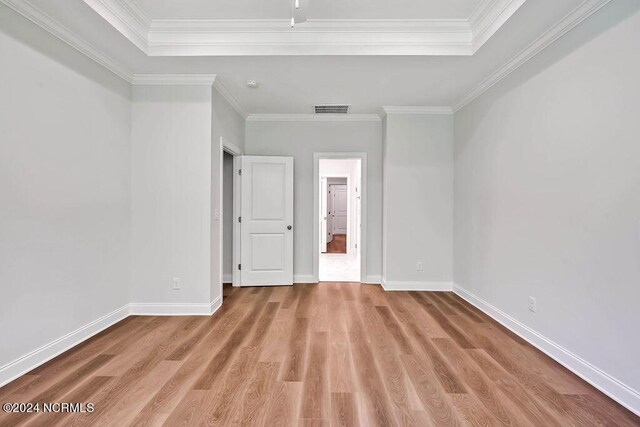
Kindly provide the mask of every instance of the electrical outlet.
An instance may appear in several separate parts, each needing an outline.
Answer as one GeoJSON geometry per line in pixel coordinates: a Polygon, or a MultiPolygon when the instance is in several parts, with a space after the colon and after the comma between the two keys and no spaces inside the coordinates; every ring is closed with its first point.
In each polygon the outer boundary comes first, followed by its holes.
{"type": "Polygon", "coordinates": [[[181,288],[181,279],[176,277],[174,277],[173,280],[173,290],[180,290],[181,288]]]}
{"type": "Polygon", "coordinates": [[[423,262],[417,262],[417,267],[416,265],[417,271],[423,271],[423,262]]]}
{"type": "Polygon", "coordinates": [[[533,312],[534,314],[537,310],[537,305],[536,298],[530,296],[529,299],[529,311],[533,312]]]}

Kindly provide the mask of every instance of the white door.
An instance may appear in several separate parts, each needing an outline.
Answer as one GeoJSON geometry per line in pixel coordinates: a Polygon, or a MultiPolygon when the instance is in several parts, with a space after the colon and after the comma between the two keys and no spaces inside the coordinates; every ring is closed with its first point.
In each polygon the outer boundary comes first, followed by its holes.
{"type": "Polygon", "coordinates": [[[241,286],[269,285],[293,285],[293,157],[240,156],[241,170],[241,252],[239,269],[241,286]]]}
{"type": "Polygon", "coordinates": [[[347,212],[348,198],[347,185],[333,185],[333,202],[332,206],[333,226],[333,234],[347,234],[347,223],[348,217],[347,212]]]}
{"type": "Polygon", "coordinates": [[[327,196],[327,208],[326,212],[327,218],[327,242],[331,242],[333,239],[333,217],[332,213],[333,209],[333,185],[328,185],[327,196]]]}
{"type": "Polygon", "coordinates": [[[320,198],[321,196],[319,218],[320,216],[320,252],[324,254],[327,250],[327,220],[328,216],[327,195],[328,188],[327,187],[327,177],[321,177],[320,198]]]}

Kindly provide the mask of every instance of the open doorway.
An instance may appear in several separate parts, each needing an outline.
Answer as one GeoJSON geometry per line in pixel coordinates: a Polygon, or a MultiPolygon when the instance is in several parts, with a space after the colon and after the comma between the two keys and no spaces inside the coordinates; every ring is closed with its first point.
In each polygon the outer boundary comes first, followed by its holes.
{"type": "Polygon", "coordinates": [[[222,215],[222,240],[223,244],[222,253],[222,269],[223,273],[222,278],[223,285],[231,285],[233,282],[233,255],[234,247],[233,218],[234,184],[233,186],[234,174],[234,156],[227,151],[223,151],[223,192],[222,197],[223,201],[222,206],[223,210],[222,215]]]}
{"type": "Polygon", "coordinates": [[[361,158],[319,158],[318,163],[318,222],[318,281],[361,282],[361,208],[362,176],[361,158]]]}

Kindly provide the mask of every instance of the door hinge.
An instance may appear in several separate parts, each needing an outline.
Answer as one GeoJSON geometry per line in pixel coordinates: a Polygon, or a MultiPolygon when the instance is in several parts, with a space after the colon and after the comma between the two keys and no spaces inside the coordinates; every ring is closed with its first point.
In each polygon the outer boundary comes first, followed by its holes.
{"type": "Polygon", "coordinates": [[[241,270],[241,264],[238,264],[238,270],[241,270]]]}
{"type": "Polygon", "coordinates": [[[239,223],[241,223],[241,216],[239,216],[238,219],[239,223]]]}
{"type": "Polygon", "coordinates": [[[238,172],[239,175],[242,175],[242,169],[239,169],[238,172]]]}

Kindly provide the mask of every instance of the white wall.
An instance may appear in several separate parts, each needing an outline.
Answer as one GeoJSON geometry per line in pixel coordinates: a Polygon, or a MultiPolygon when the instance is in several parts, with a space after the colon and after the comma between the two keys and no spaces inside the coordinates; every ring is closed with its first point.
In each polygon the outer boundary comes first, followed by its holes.
{"type": "Polygon", "coordinates": [[[130,86],[89,59],[5,7],[0,5],[0,171],[0,332],[0,384],[83,338],[80,333],[15,365],[5,366],[10,362],[108,314],[128,304],[129,265],[130,129],[130,86]]]}
{"type": "MultiPolygon", "coordinates": [[[[226,100],[215,87],[212,94],[211,125],[211,166],[211,194],[212,212],[216,209],[223,210],[223,197],[222,190],[224,168],[221,141],[221,137],[241,150],[244,149],[245,128],[244,119],[226,100]]],[[[220,254],[221,242],[223,238],[223,223],[211,216],[211,224],[212,236],[210,248],[210,255],[211,299],[215,300],[222,297],[222,288],[223,260],[224,252],[220,254]]]]}
{"type": "MultiPolygon", "coordinates": [[[[320,177],[333,177],[340,176],[348,179],[343,182],[348,183],[349,198],[347,208],[349,225],[348,245],[347,252],[353,254],[357,253],[356,229],[358,223],[356,213],[356,206],[358,194],[355,188],[360,186],[360,159],[320,159],[319,164],[319,173],[320,177]]],[[[337,182],[329,178],[328,185],[337,182]]]]}
{"type": "Polygon", "coordinates": [[[132,278],[131,301],[135,303],[208,303],[212,301],[210,276],[211,218],[212,135],[211,131],[212,111],[212,88],[208,86],[183,86],[133,85],[132,120],[132,278]],[[181,291],[172,290],[172,277],[178,277],[182,279],[181,291]]]}
{"type": "Polygon", "coordinates": [[[385,116],[384,157],[384,180],[385,202],[383,245],[386,252],[384,263],[384,285],[386,289],[406,289],[427,290],[450,289],[453,275],[453,117],[448,115],[405,114],[392,113],[385,116]],[[423,271],[417,271],[417,262],[423,262],[423,271]]]}
{"type": "Polygon", "coordinates": [[[640,289],[640,92],[640,4],[636,1],[617,1],[609,5],[460,112],[455,117],[455,283],[636,391],[635,400],[632,392],[575,360],[567,359],[581,372],[640,410],[640,342],[638,338],[640,289]],[[538,313],[528,311],[528,296],[537,297],[538,313]]]}
{"type": "Polygon", "coordinates": [[[362,280],[379,281],[381,272],[381,186],[382,182],[381,133],[381,122],[375,121],[247,121],[246,128],[245,150],[247,154],[294,156],[294,276],[310,280],[313,275],[313,223],[315,216],[313,210],[314,152],[367,152],[367,171],[367,242],[366,266],[368,278],[362,280]]]}

